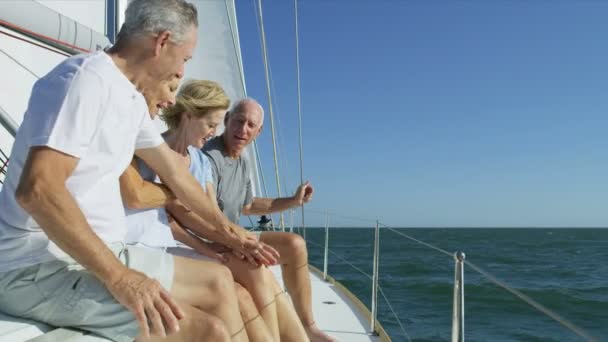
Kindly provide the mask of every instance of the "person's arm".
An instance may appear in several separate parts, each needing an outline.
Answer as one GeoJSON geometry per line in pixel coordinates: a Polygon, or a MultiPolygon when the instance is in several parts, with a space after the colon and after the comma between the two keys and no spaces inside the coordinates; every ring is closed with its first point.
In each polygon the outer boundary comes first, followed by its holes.
{"type": "Polygon", "coordinates": [[[137,160],[133,159],[132,163],[120,177],[120,186],[122,199],[125,206],[130,209],[142,209],[157,208],[165,206],[171,200],[176,198],[165,184],[158,184],[144,180],[141,176],[137,169],[137,160]]]}
{"type": "MultiPolygon", "coordinates": [[[[202,240],[197,236],[193,234],[187,230],[178,222],[171,217],[169,214],[169,225],[174,239],[181,242],[195,250],[199,254],[207,256],[222,262],[227,261],[220,252],[219,250],[214,249],[214,246],[218,246],[206,242],[202,240]]],[[[229,251],[231,249],[224,248],[225,251],[229,251]]]]}
{"type": "MultiPolygon", "coordinates": [[[[241,227],[231,222],[232,228],[236,234],[227,234],[216,228],[205,219],[197,215],[191,210],[186,207],[178,200],[172,200],[166,207],[167,211],[182,225],[190,230],[198,236],[220,243],[229,247],[232,247],[239,251],[239,244],[235,248],[234,240],[236,236],[240,236],[239,242],[243,239],[257,242],[257,238],[253,237],[251,234],[241,227]]],[[[278,252],[265,244],[259,243],[259,255],[254,256],[265,264],[270,265],[275,264],[279,257],[278,252]]],[[[222,213],[217,203],[214,188],[210,183],[206,183],[206,195],[217,211],[222,213]]],[[[245,255],[248,259],[250,257],[245,255]]]]}
{"type": "MultiPolygon", "coordinates": [[[[231,231],[236,233],[231,235],[228,231],[217,228],[211,223],[195,213],[187,207],[183,205],[183,203],[176,199],[168,202],[166,208],[171,215],[175,217],[179,222],[199,236],[230,246],[238,245],[243,237],[245,230],[229,221],[231,231]]],[[[209,194],[212,187],[208,184],[206,185],[207,191],[204,195],[209,201],[209,205],[214,207],[214,211],[221,212],[215,199],[209,194]]]]}
{"type": "Polygon", "coordinates": [[[201,186],[191,174],[183,163],[176,162],[173,157],[172,153],[174,153],[165,143],[157,147],[136,150],[136,155],[143,159],[159,176],[162,180],[172,191],[188,211],[190,210],[199,217],[204,217],[207,224],[214,229],[226,239],[232,241],[231,247],[239,247],[243,248],[246,243],[242,236],[236,233],[233,228],[233,224],[228,220],[205,193],[201,186]]]}
{"type": "Polygon", "coordinates": [[[97,235],[93,231],[74,198],[64,184],[75,169],[80,159],[47,147],[32,147],[29,152],[15,195],[17,201],[36,221],[51,240],[60,248],[99,279],[119,302],[132,311],[139,322],[144,336],[149,335],[151,327],[153,333],[163,336],[165,332],[162,321],[163,318],[167,324],[170,333],[178,330],[178,319],[183,317],[183,313],[158,282],[137,271],[131,270],[124,265],[120,261],[97,235]],[[146,317],[152,317],[149,324],[146,317]]]}
{"type": "Polygon", "coordinates": [[[250,204],[243,206],[243,215],[262,215],[286,210],[295,207],[300,206],[308,202],[312,199],[313,189],[309,182],[300,185],[292,197],[276,198],[268,198],[254,197],[250,204]]]}
{"type": "Polygon", "coordinates": [[[66,187],[65,183],[76,167],[79,159],[46,147],[35,147],[30,150],[15,196],[18,202],[36,221],[51,240],[104,283],[113,283],[126,272],[127,267],[122,264],[92,230],[75,200],[66,187]]]}

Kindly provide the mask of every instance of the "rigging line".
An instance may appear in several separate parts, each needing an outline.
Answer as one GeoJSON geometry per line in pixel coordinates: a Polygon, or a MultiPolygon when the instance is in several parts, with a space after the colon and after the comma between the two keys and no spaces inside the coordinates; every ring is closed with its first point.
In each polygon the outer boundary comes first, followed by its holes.
{"type": "MultiPolygon", "coordinates": [[[[255,14],[256,28],[258,35],[257,34],[259,45],[262,46],[261,32],[260,23],[257,5],[256,0],[252,0],[252,6],[254,10],[255,14]]],[[[262,164],[260,159],[258,157],[258,161],[263,188],[264,188],[265,195],[264,196],[268,198],[270,197],[269,193],[268,188],[265,181],[264,173],[262,170],[262,164]]],[[[275,230],[275,226],[272,214],[268,214],[271,220],[270,224],[273,232],[275,230]]],[[[257,155],[259,155],[259,151],[257,141],[255,138],[254,143],[257,155]]],[[[262,53],[262,58],[264,58],[263,51],[262,53]]]]}
{"type": "Polygon", "coordinates": [[[43,45],[15,35],[9,33],[4,31],[0,31],[0,33],[1,33],[10,37],[30,44],[44,49],[64,56],[66,57],[70,57],[70,55],[53,49],[49,47],[43,45]]]}
{"type": "MultiPolygon", "coordinates": [[[[547,316],[558,322],[571,331],[588,341],[594,342],[599,341],[587,333],[579,327],[568,321],[557,314],[531,298],[517,290],[512,288],[508,285],[466,259],[464,263],[480,274],[484,276],[496,285],[497,285],[547,316]]],[[[442,249],[429,244],[405,234],[383,224],[380,225],[395,233],[447,255],[453,258],[452,254],[442,249]]]]}
{"type": "Polygon", "coordinates": [[[281,117],[280,112],[281,113],[277,100],[278,94],[275,87],[275,82],[273,76],[271,58],[268,52],[268,63],[270,84],[272,93],[276,95],[273,98],[273,105],[276,110],[277,128],[276,132],[278,141],[277,148],[277,152],[278,158],[281,162],[284,171],[282,174],[283,187],[286,192],[288,188],[286,184],[290,183],[287,175],[289,172],[289,165],[288,160],[284,152],[286,146],[281,122],[280,117],[281,117]]]}
{"type": "MultiPolygon", "coordinates": [[[[260,174],[262,183],[263,191],[264,191],[263,194],[264,197],[268,197],[268,192],[265,180],[264,174],[262,168],[262,164],[260,158],[258,158],[256,159],[258,166],[259,171],[260,169],[260,174]]],[[[254,147],[256,154],[260,155],[259,154],[258,146],[255,139],[254,142],[254,147]]]]}
{"type": "MultiPolygon", "coordinates": [[[[244,66],[242,61],[242,57],[240,47],[238,40],[238,23],[236,19],[236,12],[234,23],[228,6],[228,2],[224,2],[225,4],[226,11],[230,26],[232,41],[235,52],[237,64],[239,68],[239,74],[244,97],[248,97],[246,83],[244,75],[244,66]],[[236,30],[237,35],[234,34],[236,30]]],[[[253,148],[255,153],[254,157],[255,161],[258,165],[258,172],[263,183],[264,183],[264,176],[261,167],[260,154],[257,145],[257,139],[254,139],[253,144],[253,148]]],[[[263,189],[259,189],[263,196],[267,196],[267,190],[265,184],[262,184],[263,189]]],[[[232,3],[234,9],[234,0],[232,3]]],[[[257,16],[256,19],[257,22],[257,16]]]]}
{"type": "MultiPolygon", "coordinates": [[[[298,14],[298,4],[297,0],[294,0],[295,20],[295,31],[296,53],[297,82],[297,101],[299,128],[299,147],[300,169],[300,183],[303,184],[304,182],[303,169],[303,149],[302,126],[301,99],[300,69],[299,44],[298,14]]],[[[302,204],[301,209],[301,228],[305,230],[305,219],[304,204],[302,204]]],[[[304,237],[305,239],[305,232],[304,237]]]]}
{"type": "MultiPolygon", "coordinates": [[[[276,130],[277,142],[277,159],[280,160],[281,168],[282,166],[284,171],[281,175],[281,180],[283,185],[283,189],[287,192],[289,181],[288,175],[289,167],[288,158],[286,157],[285,150],[285,145],[286,147],[280,116],[281,111],[279,105],[276,99],[278,97],[273,76],[271,58],[269,51],[266,57],[268,62],[268,71],[271,89],[271,93],[275,95],[272,99],[272,103],[275,109],[275,115],[277,122],[276,130]]],[[[256,16],[256,21],[258,22],[256,16]]]]}
{"type": "MultiPolygon", "coordinates": [[[[330,249],[328,249],[329,252],[343,262],[350,266],[357,271],[363,275],[371,280],[373,280],[373,276],[369,274],[364,271],[360,268],[350,262],[335,252],[330,249]]],[[[306,242],[315,245],[324,249],[326,247],[322,245],[312,241],[308,241],[306,242]]]]}
{"type": "Polygon", "coordinates": [[[40,79],[40,76],[36,75],[33,71],[13,57],[0,48],[0,52],[7,56],[7,57],[13,61],[18,65],[24,69],[32,75],[37,79],[40,79]]]}
{"type": "MultiPolygon", "coordinates": [[[[252,4],[254,9],[255,14],[256,28],[258,35],[257,35],[260,47],[262,45],[261,38],[261,31],[258,16],[258,11],[257,7],[256,0],[252,0],[252,4]]],[[[268,191],[264,177],[264,173],[262,171],[262,167],[261,160],[258,159],[259,166],[262,179],[262,181],[265,193],[264,196],[269,198],[268,191]]],[[[254,141],[256,152],[259,156],[259,152],[257,143],[257,139],[254,140],[254,141]]]]}
{"type": "Polygon", "coordinates": [[[450,257],[451,258],[453,258],[453,253],[448,252],[445,250],[425,242],[412,237],[404,233],[398,231],[393,228],[392,228],[381,223],[379,224],[382,225],[382,226],[392,232],[423,245],[437,251],[446,255],[450,257]]]}
{"type": "MultiPolygon", "coordinates": [[[[389,308],[396,320],[404,336],[411,342],[411,338],[407,333],[402,323],[394,309],[390,303],[390,302],[384,291],[380,285],[378,285],[378,289],[386,302],[389,308]]],[[[365,272],[335,252],[328,248],[329,253],[330,253],[346,264],[354,269],[369,279],[373,281],[373,276],[365,272]]],[[[324,245],[318,244],[313,241],[308,241],[306,242],[315,245],[324,249],[324,245]]]]}
{"type": "MultiPolygon", "coordinates": [[[[273,149],[275,169],[275,173],[278,197],[281,197],[281,189],[278,163],[274,121],[274,115],[272,103],[272,97],[270,89],[269,71],[268,62],[268,56],[267,52],[262,6],[262,0],[258,0],[258,13],[260,21],[263,54],[263,58],[266,80],[266,87],[268,102],[271,127],[273,149]]],[[[283,232],[285,231],[284,216],[282,212],[279,213],[280,219],[280,227],[283,232]]]]}
{"type": "Polygon", "coordinates": [[[393,308],[390,302],[384,292],[384,291],[381,286],[378,285],[378,289],[388,306],[398,324],[403,334],[407,339],[410,342],[412,341],[410,336],[409,335],[406,331],[403,325],[396,312],[393,308]]]}
{"type": "Polygon", "coordinates": [[[579,327],[560,316],[556,313],[519,291],[512,288],[508,285],[469,261],[465,259],[464,263],[480,274],[484,276],[496,285],[502,288],[536,309],[547,316],[558,322],[571,331],[588,341],[597,342],[595,341],[600,341],[587,333],[579,327]]]}
{"type": "MultiPolygon", "coordinates": [[[[369,223],[376,223],[376,220],[366,218],[351,216],[346,215],[338,214],[334,212],[330,212],[328,211],[327,213],[334,217],[346,219],[354,221],[357,221],[369,223]]],[[[308,212],[318,214],[323,214],[323,215],[327,212],[318,210],[311,209],[307,209],[308,212]]]]}

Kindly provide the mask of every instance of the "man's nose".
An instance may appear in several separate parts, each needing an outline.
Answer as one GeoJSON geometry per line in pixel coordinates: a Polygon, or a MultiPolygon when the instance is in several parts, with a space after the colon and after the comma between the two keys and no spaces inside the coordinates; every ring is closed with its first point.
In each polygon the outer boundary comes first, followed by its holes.
{"type": "Polygon", "coordinates": [[[182,64],[178,71],[177,72],[175,76],[180,79],[182,79],[184,75],[185,68],[186,67],[182,64]]]}

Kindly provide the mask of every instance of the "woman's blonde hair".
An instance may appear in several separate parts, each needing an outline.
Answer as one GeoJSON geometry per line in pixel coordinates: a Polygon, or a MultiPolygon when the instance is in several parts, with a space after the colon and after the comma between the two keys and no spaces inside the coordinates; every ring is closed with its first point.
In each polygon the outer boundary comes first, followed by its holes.
{"type": "Polygon", "coordinates": [[[222,109],[227,110],[230,105],[230,100],[220,85],[214,81],[204,80],[189,80],[182,85],[177,94],[175,105],[163,110],[161,117],[170,129],[174,129],[179,126],[183,113],[189,113],[198,118],[204,117],[214,110],[222,109]]]}

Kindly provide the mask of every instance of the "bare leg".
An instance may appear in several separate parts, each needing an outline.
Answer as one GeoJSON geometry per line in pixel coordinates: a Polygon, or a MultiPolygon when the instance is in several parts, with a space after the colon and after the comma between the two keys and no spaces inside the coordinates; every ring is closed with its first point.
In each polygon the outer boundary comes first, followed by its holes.
{"type": "MultiPolygon", "coordinates": [[[[277,310],[280,317],[279,323],[280,335],[280,341],[310,341],[304,328],[287,295],[279,286],[276,281],[272,281],[272,287],[275,294],[275,298],[277,310]]],[[[274,279],[274,276],[269,270],[266,275],[274,279]]]]}
{"type": "Polygon", "coordinates": [[[279,326],[276,307],[274,297],[274,292],[268,281],[274,281],[276,280],[266,278],[264,273],[269,271],[264,267],[255,267],[248,263],[233,256],[227,255],[228,262],[225,264],[232,272],[236,282],[242,285],[248,291],[271,334],[275,341],[279,341],[279,326]]]}
{"type": "Polygon", "coordinates": [[[280,254],[283,280],[290,296],[298,316],[302,322],[311,341],[316,342],[333,342],[335,340],[321,331],[315,324],[312,309],[312,296],[311,285],[308,266],[308,257],[306,243],[300,236],[292,233],[276,232],[264,232],[259,236],[261,241],[275,248],[280,254]]]}
{"type": "Polygon", "coordinates": [[[171,291],[173,297],[198,309],[221,319],[229,332],[233,342],[244,342],[248,341],[243,322],[240,315],[234,281],[230,272],[226,267],[216,263],[174,256],[175,272],[173,285],[171,291]]]}
{"type": "Polygon", "coordinates": [[[249,292],[240,284],[236,283],[237,294],[242,318],[243,318],[249,340],[252,342],[263,342],[280,341],[277,339],[273,338],[267,326],[259,312],[249,292]]]}
{"type": "Polygon", "coordinates": [[[180,301],[180,307],[184,310],[185,316],[180,322],[180,330],[178,333],[171,335],[166,338],[156,337],[145,339],[137,336],[136,341],[141,342],[150,342],[163,341],[180,342],[203,341],[207,340],[216,341],[222,341],[226,342],[230,341],[230,336],[225,326],[221,320],[193,307],[180,301]]]}

